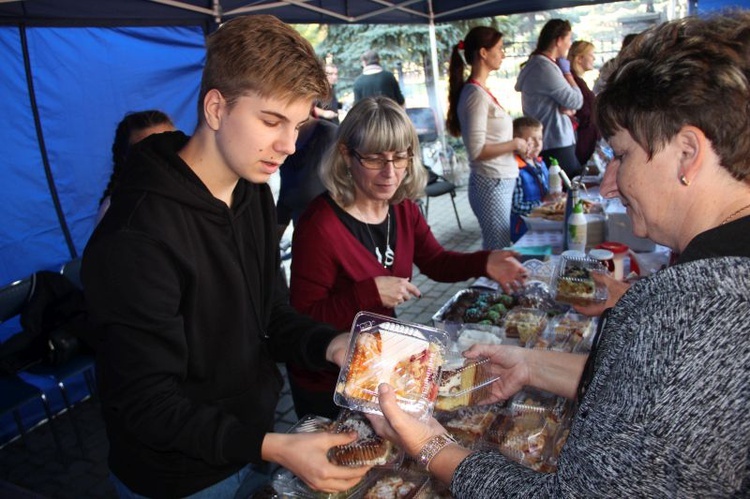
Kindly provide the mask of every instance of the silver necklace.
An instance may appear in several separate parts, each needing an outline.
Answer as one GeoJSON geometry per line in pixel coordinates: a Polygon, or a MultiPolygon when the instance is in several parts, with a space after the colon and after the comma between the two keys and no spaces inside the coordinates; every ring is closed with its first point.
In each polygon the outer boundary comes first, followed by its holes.
{"type": "Polygon", "coordinates": [[[395,255],[390,246],[390,225],[391,217],[389,208],[387,215],[386,243],[385,250],[385,257],[381,252],[376,242],[370,229],[370,224],[365,221],[365,217],[357,206],[355,204],[355,207],[365,226],[370,239],[375,249],[375,255],[378,260],[386,269],[393,264],[395,255]]]}

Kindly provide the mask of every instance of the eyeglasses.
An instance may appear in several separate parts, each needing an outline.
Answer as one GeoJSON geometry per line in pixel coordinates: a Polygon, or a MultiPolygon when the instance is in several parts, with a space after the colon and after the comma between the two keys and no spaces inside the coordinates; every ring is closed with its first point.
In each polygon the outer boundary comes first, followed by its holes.
{"type": "Polygon", "coordinates": [[[364,157],[353,149],[350,149],[350,153],[355,157],[364,168],[372,170],[381,170],[385,168],[388,163],[392,163],[395,169],[400,170],[407,168],[411,164],[413,156],[409,150],[408,156],[397,156],[391,159],[389,159],[382,157],[364,157]]]}

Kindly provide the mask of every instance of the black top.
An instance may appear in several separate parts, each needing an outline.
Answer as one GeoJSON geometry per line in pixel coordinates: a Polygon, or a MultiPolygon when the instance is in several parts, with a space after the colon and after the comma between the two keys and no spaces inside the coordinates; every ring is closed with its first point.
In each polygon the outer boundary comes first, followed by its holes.
{"type": "Polygon", "coordinates": [[[182,497],[219,482],[248,463],[261,463],[261,446],[266,433],[273,430],[275,409],[283,381],[275,363],[291,361],[316,369],[334,366],[325,361],[325,348],[338,331],[297,313],[288,303],[278,280],[280,263],[273,198],[269,185],[238,181],[231,209],[213,195],[177,153],[189,139],[179,131],[148,137],[131,157],[123,180],[113,194],[111,206],[84,251],[82,275],[89,312],[101,340],[97,353],[97,376],[103,415],[109,439],[109,468],[135,493],[151,497],[182,497]]]}
{"type": "Polygon", "coordinates": [[[354,236],[361,243],[372,253],[385,268],[390,268],[393,264],[393,259],[396,246],[396,218],[393,212],[392,206],[389,206],[389,217],[379,224],[368,224],[360,221],[344,210],[326,193],[324,197],[344,225],[354,236]],[[392,249],[390,257],[388,255],[388,248],[392,249]]]}
{"type": "Polygon", "coordinates": [[[679,257],[677,261],[678,264],[700,259],[725,256],[745,256],[750,257],[750,216],[746,216],[709,230],[699,234],[689,243],[685,250],[679,257]]]}

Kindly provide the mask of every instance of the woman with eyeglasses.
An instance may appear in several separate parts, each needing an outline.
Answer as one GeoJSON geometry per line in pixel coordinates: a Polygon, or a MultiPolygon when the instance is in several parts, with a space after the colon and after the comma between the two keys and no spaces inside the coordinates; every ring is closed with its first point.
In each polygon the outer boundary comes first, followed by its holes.
{"type": "MultiPolygon", "coordinates": [[[[521,286],[526,270],[508,251],[484,251],[461,253],[444,250],[436,240],[414,200],[423,195],[427,174],[415,152],[420,150],[416,130],[404,110],[394,100],[380,96],[363,99],[352,108],[338,129],[337,138],[321,168],[321,177],[327,191],[309,205],[294,231],[290,289],[292,305],[299,311],[348,331],[356,314],[364,310],[394,317],[396,306],[422,294],[410,280],[414,263],[431,279],[442,282],[458,282],[474,277],[487,276],[499,282],[507,292],[521,286]]],[[[337,373],[334,369],[327,373],[311,372],[288,364],[288,372],[296,410],[300,416],[311,413],[334,418],[339,410],[332,402],[337,373]]]]}
{"type": "Polygon", "coordinates": [[[491,27],[478,26],[471,29],[463,41],[454,46],[449,67],[449,106],[446,124],[449,132],[454,136],[461,136],[467,151],[471,170],[468,191],[471,208],[478,220],[482,233],[484,249],[503,249],[511,244],[511,217],[512,199],[519,171],[514,152],[526,157],[529,147],[527,140],[513,136],[513,119],[487,86],[487,79],[490,73],[499,69],[505,56],[503,45],[503,34],[491,27]],[[465,68],[468,63],[471,70],[467,79],[465,68]]]}

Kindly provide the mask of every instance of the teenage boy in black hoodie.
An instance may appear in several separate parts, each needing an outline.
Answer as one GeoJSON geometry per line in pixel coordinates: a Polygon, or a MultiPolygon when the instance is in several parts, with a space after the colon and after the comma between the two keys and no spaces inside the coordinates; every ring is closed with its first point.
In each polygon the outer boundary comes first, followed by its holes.
{"type": "Polygon", "coordinates": [[[199,99],[199,123],[192,138],[178,132],[153,135],[132,152],[122,183],[113,194],[111,206],[85,249],[82,273],[87,300],[100,335],[96,373],[110,446],[109,465],[120,496],[181,497],[199,493],[221,497],[246,496],[266,478],[259,470],[268,461],[285,466],[314,488],[329,491],[344,490],[356,484],[368,469],[336,467],[325,458],[328,448],[353,441],[355,434],[273,434],[274,414],[282,381],[276,362],[294,362],[320,369],[334,369],[343,362],[349,337],[293,311],[278,284],[279,254],[273,198],[267,180],[293,152],[299,126],[307,120],[314,100],[327,98],[329,84],[311,46],[296,31],[270,15],[231,19],[209,37],[199,99]]]}

